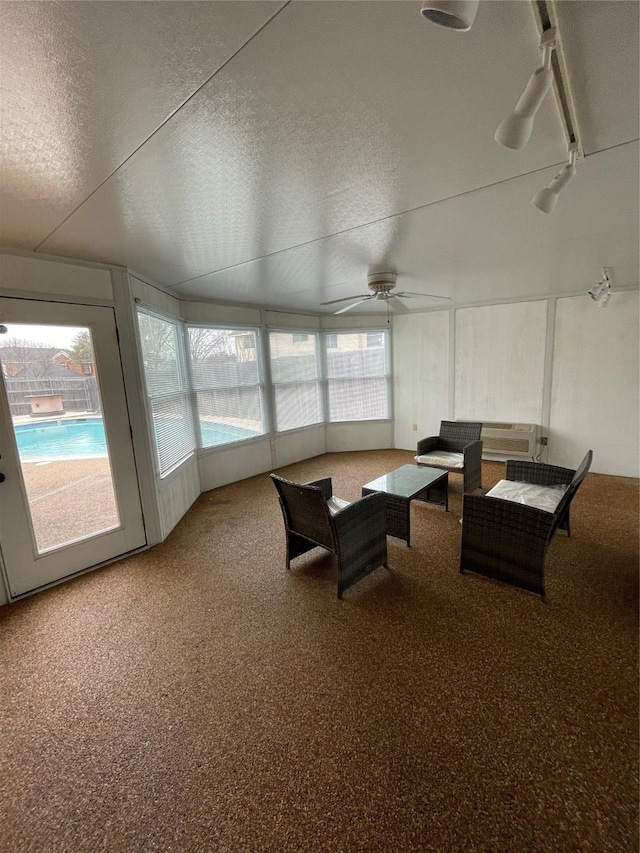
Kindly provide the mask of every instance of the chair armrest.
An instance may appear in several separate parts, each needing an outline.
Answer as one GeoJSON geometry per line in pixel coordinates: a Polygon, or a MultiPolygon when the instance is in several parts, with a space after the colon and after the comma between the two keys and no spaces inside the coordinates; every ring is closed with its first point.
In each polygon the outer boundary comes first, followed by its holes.
{"type": "Polygon", "coordinates": [[[482,440],[474,440],[463,447],[463,468],[464,474],[463,489],[464,493],[472,493],[477,489],[482,487],[482,458],[483,444],[482,440]]]}
{"type": "Polygon", "coordinates": [[[537,508],[514,502],[486,496],[463,494],[462,541],[473,542],[475,547],[494,552],[500,551],[507,555],[510,549],[526,550],[530,544],[549,540],[554,528],[555,513],[549,513],[537,508]]]}
{"type": "Polygon", "coordinates": [[[532,484],[546,486],[567,485],[572,481],[575,471],[566,468],[540,463],[517,460],[508,460],[506,464],[506,471],[505,478],[512,481],[525,482],[532,484]]]}
{"type": "Polygon", "coordinates": [[[434,450],[438,447],[439,440],[438,436],[431,436],[418,441],[417,448],[417,456],[422,455],[434,450]]]}
{"type": "Polygon", "coordinates": [[[320,488],[324,499],[328,501],[333,495],[332,488],[332,478],[323,478],[318,480],[309,482],[304,485],[320,488]]]}
{"type": "Polygon", "coordinates": [[[546,552],[553,534],[556,515],[536,508],[492,497],[463,494],[462,536],[460,560],[460,572],[470,571],[512,584],[544,596],[544,565],[546,552]]]}
{"type": "Polygon", "coordinates": [[[463,451],[465,469],[468,464],[474,464],[481,465],[482,457],[483,444],[482,440],[476,440],[464,446],[463,451]]]}
{"type": "Polygon", "coordinates": [[[377,492],[359,499],[335,514],[332,519],[338,538],[342,539],[345,537],[351,540],[357,539],[362,541],[363,545],[378,537],[386,537],[386,498],[384,493],[377,492]]]}

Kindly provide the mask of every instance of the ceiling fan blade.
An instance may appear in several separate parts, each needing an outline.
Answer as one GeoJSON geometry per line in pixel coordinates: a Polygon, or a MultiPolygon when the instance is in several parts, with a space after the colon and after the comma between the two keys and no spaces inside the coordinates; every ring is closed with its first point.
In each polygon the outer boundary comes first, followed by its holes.
{"type": "Polygon", "coordinates": [[[373,298],[372,296],[367,296],[362,298],[355,302],[333,313],[336,315],[343,313],[350,310],[360,304],[373,298]]]}
{"type": "Polygon", "coordinates": [[[392,294],[387,301],[388,303],[391,302],[391,306],[394,313],[403,314],[410,313],[409,309],[402,303],[401,299],[399,299],[397,294],[392,294]]]}
{"type": "Polygon", "coordinates": [[[412,298],[413,297],[421,297],[433,299],[438,299],[448,301],[454,301],[450,298],[432,294],[419,293],[415,292],[401,292],[394,294],[396,296],[412,298]]]}
{"type": "Polygon", "coordinates": [[[346,301],[359,299],[370,298],[369,294],[362,294],[360,295],[353,295],[349,297],[342,298],[325,302],[319,304],[323,305],[328,305],[335,304],[346,301]]]}

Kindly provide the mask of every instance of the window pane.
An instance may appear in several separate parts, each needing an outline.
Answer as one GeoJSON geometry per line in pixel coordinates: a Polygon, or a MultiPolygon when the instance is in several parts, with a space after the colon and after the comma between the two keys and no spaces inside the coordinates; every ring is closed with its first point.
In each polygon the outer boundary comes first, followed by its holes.
{"type": "Polygon", "coordinates": [[[258,436],[265,433],[264,425],[262,391],[260,387],[252,386],[198,392],[197,401],[202,443],[203,447],[215,446],[258,436]]]}
{"type": "Polygon", "coordinates": [[[277,431],[283,431],[322,422],[322,404],[319,382],[312,383],[297,383],[275,386],[275,394],[277,425],[277,431]]]}
{"type": "Polygon", "coordinates": [[[194,387],[196,390],[218,388],[230,388],[249,385],[258,385],[260,381],[259,366],[257,352],[257,334],[253,331],[234,331],[219,329],[189,327],[188,332],[189,346],[194,387]]]}
{"type": "Polygon", "coordinates": [[[149,314],[139,312],[139,324],[144,367],[148,394],[151,397],[174,393],[187,388],[185,371],[181,362],[178,336],[179,330],[177,324],[149,314]]]}
{"type": "Polygon", "coordinates": [[[191,453],[195,448],[195,439],[192,412],[187,395],[181,395],[173,399],[151,400],[151,406],[159,471],[163,474],[191,453]]]}
{"type": "Polygon", "coordinates": [[[147,395],[151,402],[151,406],[158,471],[163,474],[195,450],[196,445],[193,414],[189,397],[189,385],[184,355],[183,328],[179,321],[157,316],[139,308],[138,317],[147,395]]]}
{"type": "Polygon", "coordinates": [[[388,402],[388,383],[386,349],[389,335],[386,331],[370,332],[334,333],[325,337],[330,421],[383,419],[389,417],[388,402]]]}
{"type": "Polygon", "coordinates": [[[383,378],[361,379],[341,379],[329,382],[329,408],[331,421],[342,421],[379,419],[388,417],[387,388],[387,380],[383,378]]]}
{"type": "Polygon", "coordinates": [[[259,358],[259,334],[253,329],[221,329],[206,327],[188,327],[188,337],[193,383],[196,394],[202,447],[212,447],[259,436],[265,433],[264,401],[259,358]]]}
{"type": "Polygon", "coordinates": [[[279,432],[322,422],[322,400],[317,353],[317,335],[313,333],[303,333],[271,332],[269,338],[272,380],[274,386],[276,414],[276,427],[279,432]]]}

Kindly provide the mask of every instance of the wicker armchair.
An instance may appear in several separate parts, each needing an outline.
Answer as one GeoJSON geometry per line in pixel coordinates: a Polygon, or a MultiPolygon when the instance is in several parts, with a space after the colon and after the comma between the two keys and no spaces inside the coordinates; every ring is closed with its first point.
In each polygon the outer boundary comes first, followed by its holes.
{"type": "Polygon", "coordinates": [[[463,493],[470,493],[482,487],[482,442],[480,438],[483,423],[442,421],[440,427],[439,435],[422,439],[418,442],[415,460],[418,465],[446,469],[451,473],[463,473],[463,493]]]}
{"type": "Polygon", "coordinates": [[[386,514],[386,500],[384,494],[376,493],[350,503],[333,496],[331,479],[327,478],[304,484],[297,484],[271,473],[271,477],[277,490],[284,520],[287,541],[286,564],[288,570],[292,559],[316,547],[322,547],[336,555],[338,566],[338,599],[342,598],[344,591],[378,567],[387,565],[386,514]]]}
{"type": "Polygon", "coordinates": [[[592,454],[590,449],[576,470],[525,461],[508,461],[506,465],[506,479],[484,496],[463,495],[462,537],[460,571],[470,571],[509,583],[545,597],[544,566],[547,549],[556,530],[562,529],[570,536],[570,509],[571,503],[591,464],[592,454]],[[529,490],[538,506],[518,502],[529,490]],[[508,499],[494,496],[490,493],[508,494],[510,489],[521,495],[508,499]],[[517,488],[509,483],[536,485],[537,489],[517,488]],[[539,507],[543,505],[548,506],[557,503],[553,512],[539,507]]]}

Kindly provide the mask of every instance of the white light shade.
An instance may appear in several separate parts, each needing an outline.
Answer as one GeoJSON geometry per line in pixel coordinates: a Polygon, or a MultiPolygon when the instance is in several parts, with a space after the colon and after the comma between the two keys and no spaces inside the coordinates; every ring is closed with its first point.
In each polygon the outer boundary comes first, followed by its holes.
{"type": "Polygon", "coordinates": [[[423,0],[421,12],[425,19],[451,29],[459,31],[468,31],[471,27],[476,16],[479,0],[423,0]]]}
{"type": "Polygon", "coordinates": [[[531,204],[532,204],[541,211],[547,213],[551,213],[554,209],[558,201],[559,195],[548,188],[543,188],[531,199],[531,204]]]}
{"type": "Polygon", "coordinates": [[[554,77],[552,69],[543,67],[537,69],[528,81],[525,91],[519,100],[514,110],[499,126],[494,137],[499,144],[512,149],[519,149],[525,146],[531,135],[534,118],[553,82],[554,77]]]}
{"type": "Polygon", "coordinates": [[[576,168],[574,164],[566,164],[547,187],[541,190],[531,199],[531,203],[536,207],[543,212],[548,213],[553,211],[557,203],[560,192],[576,174],[576,168]]]}

